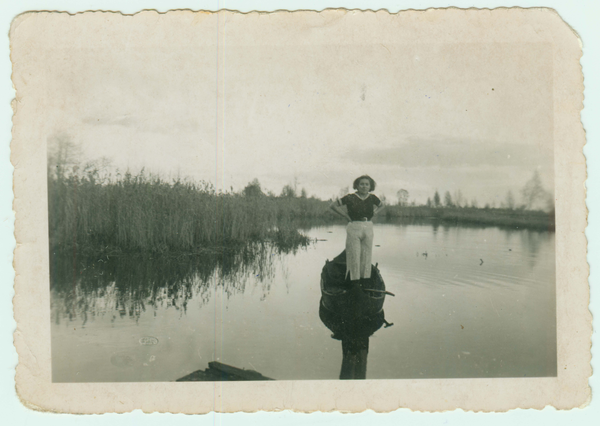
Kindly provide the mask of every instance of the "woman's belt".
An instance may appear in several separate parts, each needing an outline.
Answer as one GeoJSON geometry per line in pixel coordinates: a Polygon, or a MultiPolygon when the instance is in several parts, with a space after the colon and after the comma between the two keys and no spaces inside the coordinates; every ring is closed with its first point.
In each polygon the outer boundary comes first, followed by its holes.
{"type": "Polygon", "coordinates": [[[371,220],[365,217],[362,218],[354,220],[351,221],[353,222],[367,222],[371,220]]]}

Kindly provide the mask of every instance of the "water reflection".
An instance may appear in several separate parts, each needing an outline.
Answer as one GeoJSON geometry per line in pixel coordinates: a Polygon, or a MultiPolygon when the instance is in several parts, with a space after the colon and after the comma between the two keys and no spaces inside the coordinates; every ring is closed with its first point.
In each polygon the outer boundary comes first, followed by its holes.
{"type": "Polygon", "coordinates": [[[439,222],[437,221],[433,221],[432,225],[431,223],[432,228],[432,232],[434,239],[437,237],[437,234],[439,226],[439,222]]]}
{"type": "Polygon", "coordinates": [[[233,252],[215,252],[200,256],[138,256],[96,258],[90,257],[75,258],[67,255],[52,255],[50,265],[53,321],[58,325],[63,318],[69,321],[81,319],[84,325],[98,316],[110,315],[113,323],[117,317],[138,320],[143,312],[167,308],[178,310],[185,315],[190,299],[199,300],[201,306],[208,302],[215,287],[220,288],[226,297],[243,292],[251,281],[260,290],[262,299],[266,298],[270,291],[275,271],[275,262],[288,252],[295,252],[299,247],[282,248],[269,243],[257,243],[233,252]]]}
{"type": "Polygon", "coordinates": [[[331,259],[345,243],[346,229],[339,224],[307,230],[307,237],[319,241],[304,250],[285,252],[272,245],[258,245],[236,253],[217,253],[195,256],[87,258],[53,255],[51,259],[52,343],[52,376],[54,382],[111,382],[172,381],[208,367],[215,362],[281,380],[325,380],[366,377],[368,359],[368,379],[491,377],[551,377],[556,375],[556,343],[554,233],[523,230],[505,230],[495,227],[439,225],[436,238],[433,224],[376,223],[374,255],[385,281],[385,288],[399,296],[386,301],[384,319],[383,300],[375,291],[365,300],[365,290],[378,288],[344,289],[350,301],[354,293],[364,303],[349,303],[342,309],[343,298],[336,297],[335,285],[328,288],[328,299],[318,286],[325,258],[331,259]],[[385,319],[397,325],[384,331],[385,319]]]}
{"type": "Polygon", "coordinates": [[[540,250],[541,246],[547,244],[551,236],[548,233],[538,232],[527,230],[523,230],[525,231],[519,233],[519,236],[521,244],[527,250],[528,254],[527,258],[530,267],[534,267],[540,250]]]}
{"type": "Polygon", "coordinates": [[[340,379],[366,379],[367,359],[369,347],[369,337],[385,323],[387,327],[392,325],[385,320],[383,306],[386,294],[392,294],[385,290],[385,285],[377,266],[372,266],[371,278],[358,283],[345,280],[346,271],[345,250],[330,262],[326,261],[321,274],[321,292],[322,296],[319,305],[319,316],[324,325],[333,332],[331,338],[342,341],[342,351],[343,355],[340,379]]]}

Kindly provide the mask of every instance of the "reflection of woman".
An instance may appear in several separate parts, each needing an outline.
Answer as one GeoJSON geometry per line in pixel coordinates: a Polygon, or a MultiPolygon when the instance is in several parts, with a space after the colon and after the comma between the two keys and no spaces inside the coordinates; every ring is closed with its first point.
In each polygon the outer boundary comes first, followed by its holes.
{"type": "Polygon", "coordinates": [[[319,316],[324,325],[333,332],[331,337],[342,342],[342,351],[343,357],[340,375],[340,379],[366,379],[368,351],[369,351],[369,337],[385,323],[384,314],[383,310],[370,316],[362,316],[345,315],[346,311],[340,315],[326,309],[322,302],[320,303],[319,316]]]}
{"type": "Polygon", "coordinates": [[[376,183],[371,177],[364,175],[354,180],[353,187],[357,192],[346,195],[332,203],[330,207],[333,211],[348,220],[346,244],[346,258],[347,270],[346,275],[350,274],[350,280],[368,279],[371,275],[371,263],[373,240],[373,225],[370,219],[384,208],[383,204],[378,197],[370,193],[375,189],[376,183]],[[341,207],[345,205],[347,207],[346,211],[341,207]]]}

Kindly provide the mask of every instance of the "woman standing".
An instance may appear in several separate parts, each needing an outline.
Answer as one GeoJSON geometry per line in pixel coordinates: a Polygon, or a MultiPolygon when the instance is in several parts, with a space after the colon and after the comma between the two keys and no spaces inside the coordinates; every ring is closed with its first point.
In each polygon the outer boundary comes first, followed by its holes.
{"type": "Polygon", "coordinates": [[[376,182],[368,175],[364,175],[357,178],[353,183],[353,188],[356,192],[347,195],[333,202],[330,207],[335,212],[348,220],[346,244],[346,261],[347,267],[346,278],[350,273],[350,280],[355,281],[362,279],[369,279],[371,275],[371,264],[373,240],[373,225],[370,219],[385,207],[379,198],[370,192],[376,188],[376,182]],[[346,211],[341,207],[345,205],[347,207],[346,211]]]}

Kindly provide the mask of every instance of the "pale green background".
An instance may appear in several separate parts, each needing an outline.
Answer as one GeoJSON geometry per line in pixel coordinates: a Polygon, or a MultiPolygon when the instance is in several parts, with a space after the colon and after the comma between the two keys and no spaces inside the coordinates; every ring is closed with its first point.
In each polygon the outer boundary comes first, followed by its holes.
{"type": "MultiPolygon", "coordinates": [[[[327,7],[340,7],[370,9],[385,8],[392,12],[404,9],[423,9],[429,7],[483,7],[487,8],[516,6],[529,7],[543,6],[555,8],[559,13],[579,34],[583,41],[584,55],[582,62],[585,80],[585,107],[582,117],[587,134],[588,145],[584,151],[588,159],[588,202],[590,225],[586,233],[590,240],[588,260],[600,258],[600,228],[598,224],[600,205],[599,137],[600,125],[597,119],[600,115],[600,29],[598,22],[600,15],[600,3],[596,0],[520,0],[515,2],[480,0],[450,2],[435,0],[421,1],[417,0],[395,1],[373,0],[284,1],[251,0],[221,1],[163,0],[49,0],[0,0],[0,32],[6,35],[1,39],[0,76],[0,109],[2,140],[0,147],[0,356],[0,396],[3,424],[41,424],[67,426],[80,423],[117,426],[133,424],[156,425],[168,424],[205,425],[213,424],[288,425],[310,424],[321,425],[356,425],[374,421],[378,424],[458,425],[539,424],[549,425],[570,424],[584,425],[600,424],[600,404],[597,395],[587,409],[561,412],[548,408],[543,411],[518,410],[505,414],[480,414],[457,412],[434,414],[411,413],[408,409],[385,415],[376,415],[372,412],[355,415],[321,414],[304,415],[291,413],[218,415],[212,414],[201,416],[145,415],[140,412],[122,415],[84,416],[56,415],[30,411],[20,404],[14,390],[14,368],[18,359],[11,340],[15,325],[12,311],[13,283],[14,275],[12,264],[14,217],[11,209],[12,195],[12,167],[9,161],[9,146],[12,111],[9,104],[15,95],[10,80],[11,66],[8,56],[9,52],[8,32],[11,20],[15,15],[28,10],[63,10],[71,12],[86,10],[119,10],[129,14],[144,9],[155,9],[162,11],[179,8],[215,10],[222,8],[242,10],[313,9],[320,10],[327,7]]],[[[600,327],[599,280],[595,262],[591,264],[592,313],[596,313],[595,327],[600,327]]],[[[600,386],[597,373],[590,381],[595,396],[600,386]]],[[[600,369],[598,347],[593,349],[595,372],[600,369]]],[[[598,346],[597,332],[593,342],[598,346]]]]}

